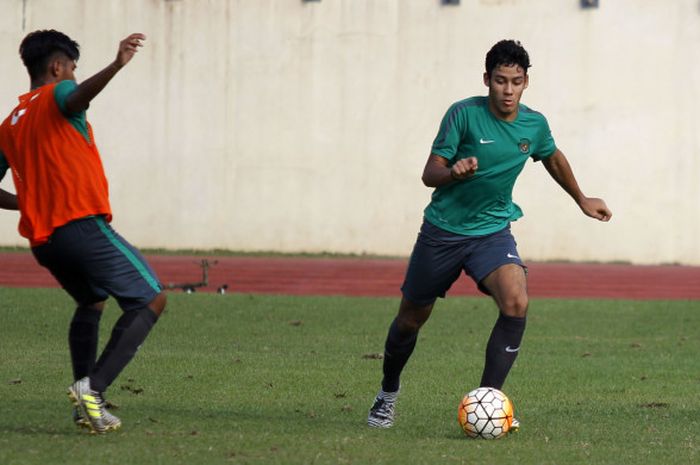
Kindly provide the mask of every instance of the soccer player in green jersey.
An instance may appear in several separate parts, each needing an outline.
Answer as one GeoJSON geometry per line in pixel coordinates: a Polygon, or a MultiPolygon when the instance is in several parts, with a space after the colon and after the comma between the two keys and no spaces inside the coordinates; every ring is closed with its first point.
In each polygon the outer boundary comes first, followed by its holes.
{"type": "MultiPolygon", "coordinates": [[[[512,200],[512,188],[528,157],[542,162],[551,177],[572,197],[584,214],[601,221],[609,221],[612,214],[602,199],[585,196],[579,187],[566,157],[555,145],[545,116],[519,103],[528,83],[529,55],[519,42],[505,39],[494,45],[486,55],[484,83],[489,89],[488,96],[468,98],[452,105],[443,118],[422,175],[423,184],[435,188],[424,214],[424,221],[411,256],[402,290],[403,295],[398,314],[391,324],[386,339],[381,388],[368,415],[368,426],[386,428],[393,426],[395,405],[399,392],[401,371],[414,350],[419,330],[429,317],[437,298],[443,296],[463,271],[476,282],[480,290],[493,298],[500,312],[487,344],[481,386],[501,388],[519,351],[525,327],[528,302],[525,267],[519,256],[509,224],[522,216],[522,211],[512,200]]],[[[514,421],[514,430],[520,426],[514,421]]]]}

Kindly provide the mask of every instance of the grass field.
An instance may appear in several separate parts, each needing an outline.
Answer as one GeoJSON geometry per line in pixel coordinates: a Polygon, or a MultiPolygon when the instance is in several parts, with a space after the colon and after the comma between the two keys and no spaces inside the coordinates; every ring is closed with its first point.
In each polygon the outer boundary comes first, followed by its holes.
{"type": "MultiPolygon", "coordinates": [[[[136,357],[107,394],[125,424],[119,432],[97,437],[85,435],[72,425],[65,389],[71,380],[66,338],[73,303],[59,290],[0,289],[0,464],[136,464],[659,464],[700,462],[700,302],[665,302],[533,300],[523,350],[503,390],[513,399],[523,430],[499,441],[467,440],[455,422],[458,402],[480,379],[484,345],[496,316],[492,302],[481,298],[453,298],[441,301],[420,336],[418,347],[404,374],[396,424],[392,430],[372,430],[365,426],[366,413],[379,384],[381,361],[371,355],[382,352],[386,329],[397,308],[397,299],[171,294],[168,310],[136,357]]],[[[102,343],[119,312],[112,302],[103,320],[102,343]]]]}

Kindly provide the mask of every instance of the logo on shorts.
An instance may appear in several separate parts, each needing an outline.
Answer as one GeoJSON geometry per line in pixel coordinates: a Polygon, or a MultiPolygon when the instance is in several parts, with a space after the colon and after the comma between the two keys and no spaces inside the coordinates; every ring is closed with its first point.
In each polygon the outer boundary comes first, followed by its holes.
{"type": "Polygon", "coordinates": [[[510,253],[508,253],[506,254],[507,258],[516,259],[521,259],[518,256],[510,253]]]}
{"type": "Polygon", "coordinates": [[[530,150],[530,143],[529,139],[523,139],[519,140],[519,148],[520,152],[524,154],[528,154],[530,150]]]}

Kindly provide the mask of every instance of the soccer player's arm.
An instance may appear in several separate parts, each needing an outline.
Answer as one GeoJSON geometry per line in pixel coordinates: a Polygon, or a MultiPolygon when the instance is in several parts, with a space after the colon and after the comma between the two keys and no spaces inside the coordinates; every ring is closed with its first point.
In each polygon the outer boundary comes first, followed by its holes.
{"type": "MultiPolygon", "coordinates": [[[[18,210],[18,204],[16,195],[13,194],[2,189],[0,189],[0,208],[8,210],[18,210]]],[[[0,153],[0,181],[4,178],[6,173],[9,168],[9,165],[1,150],[0,153]]]]}
{"type": "Polygon", "coordinates": [[[138,33],[133,33],[120,42],[116,59],[102,70],[84,81],[79,85],[75,89],[67,98],[65,102],[65,110],[70,113],[76,114],[81,112],[87,110],[92,99],[99,94],[114,76],[127,64],[142,45],[142,41],[146,39],[145,35],[138,33]]]}
{"type": "Polygon", "coordinates": [[[587,216],[603,221],[609,221],[613,215],[603,200],[599,198],[586,197],[581,190],[576,180],[572,169],[565,155],[556,147],[554,152],[545,158],[542,158],[542,162],[550,175],[574,200],[581,209],[587,216]]]}
{"type": "Polygon", "coordinates": [[[7,210],[18,210],[18,204],[16,195],[2,189],[0,189],[0,208],[7,210]]]}
{"type": "Polygon", "coordinates": [[[461,181],[473,176],[479,166],[476,157],[469,157],[458,160],[450,164],[456,155],[467,125],[466,117],[464,113],[460,111],[458,104],[454,104],[448,110],[441,122],[439,131],[433,143],[430,154],[423,171],[422,180],[427,187],[440,187],[457,181],[461,181]]]}

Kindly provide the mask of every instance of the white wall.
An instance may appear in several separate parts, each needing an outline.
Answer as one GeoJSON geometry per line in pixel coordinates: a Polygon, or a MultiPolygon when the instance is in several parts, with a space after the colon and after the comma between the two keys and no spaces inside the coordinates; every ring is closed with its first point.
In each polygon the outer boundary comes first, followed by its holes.
{"type": "MultiPolygon", "coordinates": [[[[580,10],[579,0],[462,0],[461,6],[442,6],[440,0],[326,0],[308,3],[295,0],[0,0],[0,106],[7,115],[29,84],[16,50],[26,32],[51,27],[68,33],[83,46],[77,77],[82,80],[109,63],[121,38],[134,31],[147,33],[147,45],[94,102],[87,116],[94,127],[110,183],[116,228],[135,245],[149,247],[363,253],[409,255],[430,191],[420,183],[421,171],[444,110],[455,100],[486,92],[481,77],[486,50],[501,38],[519,38],[531,54],[530,85],[522,101],[547,115],[558,146],[566,153],[586,194],[604,197],[615,215],[606,225],[586,218],[539,164],[528,164],[516,188],[515,198],[526,214],[514,227],[521,253],[528,260],[555,259],[700,264],[700,132],[694,110],[700,100],[700,2],[696,0],[601,0],[599,10],[580,10]]],[[[0,213],[0,245],[25,244],[17,235],[15,213],[0,213]]],[[[12,189],[9,175],[0,186],[12,189]]]]}

